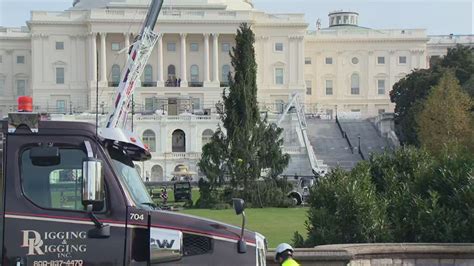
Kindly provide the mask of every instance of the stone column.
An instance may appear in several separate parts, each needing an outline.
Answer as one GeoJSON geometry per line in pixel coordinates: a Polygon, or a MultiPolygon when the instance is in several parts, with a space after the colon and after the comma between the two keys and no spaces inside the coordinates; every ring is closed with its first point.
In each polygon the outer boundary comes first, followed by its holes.
{"type": "Polygon", "coordinates": [[[163,87],[164,85],[163,70],[163,35],[164,34],[160,33],[158,39],[158,72],[157,87],[163,87]]]}
{"type": "MultiPolygon", "coordinates": [[[[305,85],[304,76],[304,38],[303,36],[299,36],[297,37],[298,49],[298,58],[297,62],[298,66],[298,85],[303,87],[303,89],[305,85]]],[[[305,91],[304,94],[302,95],[305,95],[305,91]]]]}
{"type": "Polygon", "coordinates": [[[127,51],[126,52],[128,56],[128,50],[130,46],[130,34],[128,33],[123,33],[125,42],[124,43],[125,47],[123,48],[127,48],[127,51]]]}
{"type": "Polygon", "coordinates": [[[218,42],[219,34],[215,33],[213,35],[212,33],[213,39],[213,82],[215,86],[220,86],[219,75],[219,69],[218,50],[219,50],[218,46],[218,42]]]}
{"type": "Polygon", "coordinates": [[[204,86],[209,86],[210,80],[210,71],[209,48],[209,35],[210,34],[206,33],[204,35],[204,86]]]}
{"type": "Polygon", "coordinates": [[[259,67],[258,69],[262,69],[261,74],[262,72],[262,78],[261,76],[262,83],[266,89],[269,82],[269,77],[273,76],[271,75],[267,75],[268,67],[268,51],[270,51],[272,50],[268,48],[267,45],[269,38],[268,36],[261,36],[261,40],[262,44],[261,45],[262,63],[263,67],[259,67]]]}
{"type": "Polygon", "coordinates": [[[186,51],[187,47],[186,42],[186,38],[187,34],[186,33],[182,33],[180,34],[181,40],[181,76],[177,78],[181,78],[181,87],[186,87],[188,86],[187,79],[187,68],[186,51]]]}
{"type": "Polygon", "coordinates": [[[390,50],[389,53],[388,66],[389,64],[388,71],[388,84],[386,84],[387,89],[388,88],[392,88],[392,87],[394,83],[394,79],[396,74],[394,73],[396,68],[396,63],[398,59],[396,56],[396,51],[394,50],[390,50]]]}
{"type": "Polygon", "coordinates": [[[101,86],[108,86],[107,82],[107,78],[106,59],[106,33],[100,33],[100,38],[101,43],[100,45],[101,47],[100,68],[101,73],[100,82],[104,84],[101,86]]]}
{"type": "Polygon", "coordinates": [[[297,85],[297,81],[300,69],[299,66],[299,54],[298,37],[293,35],[289,35],[291,36],[288,36],[288,47],[284,49],[286,54],[285,57],[288,57],[287,77],[285,77],[285,81],[289,81],[288,82],[290,89],[296,85],[297,85]],[[297,57],[292,57],[292,52],[293,54],[296,50],[296,53],[297,57]]]}
{"type": "Polygon", "coordinates": [[[97,41],[96,37],[97,35],[95,32],[91,32],[89,35],[90,49],[90,61],[91,69],[90,73],[91,73],[90,81],[94,82],[97,81],[97,41]]]}
{"type": "MultiPolygon", "coordinates": [[[[367,75],[367,79],[368,83],[365,88],[366,92],[365,95],[367,96],[367,100],[370,97],[378,96],[378,83],[377,79],[375,79],[373,74],[372,73],[372,65],[375,65],[374,61],[376,60],[374,56],[373,57],[374,53],[373,51],[368,51],[367,75]]],[[[363,62],[362,57],[359,61],[363,62]]],[[[365,87],[362,84],[361,88],[365,87]]],[[[387,86],[389,84],[385,84],[387,88],[387,86]]],[[[364,92],[360,94],[364,95],[364,92]]],[[[385,82],[388,83],[388,81],[385,82]]]]}

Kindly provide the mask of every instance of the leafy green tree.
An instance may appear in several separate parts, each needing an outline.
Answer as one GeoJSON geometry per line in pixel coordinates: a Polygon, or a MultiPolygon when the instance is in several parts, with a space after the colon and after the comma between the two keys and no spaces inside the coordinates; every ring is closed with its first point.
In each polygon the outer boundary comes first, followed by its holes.
{"type": "Polygon", "coordinates": [[[424,103],[422,111],[417,115],[418,125],[417,132],[421,145],[431,152],[437,154],[449,148],[457,149],[461,147],[469,147],[472,143],[474,128],[473,117],[470,111],[473,105],[471,99],[467,93],[463,91],[453,71],[448,71],[443,74],[437,86],[434,86],[424,103]]]}
{"type": "Polygon", "coordinates": [[[394,85],[390,95],[391,101],[396,104],[395,109],[395,120],[396,132],[402,144],[414,145],[419,146],[420,144],[417,132],[418,124],[416,119],[419,113],[422,109],[422,104],[428,96],[432,87],[436,85],[444,72],[448,69],[452,69],[459,80],[462,87],[466,91],[473,97],[474,93],[474,48],[458,45],[456,48],[450,49],[445,57],[435,62],[429,69],[424,69],[416,70],[409,74],[394,85]]]}
{"type": "Polygon", "coordinates": [[[404,147],[392,153],[372,156],[369,161],[361,162],[350,173],[339,169],[333,171],[314,187],[311,192],[307,226],[308,232],[307,239],[302,241],[301,237],[295,234],[294,241],[300,246],[313,246],[319,244],[331,244],[365,242],[474,242],[474,177],[474,157],[469,154],[458,152],[444,153],[440,156],[434,156],[425,150],[412,147],[404,147]]]}
{"type": "Polygon", "coordinates": [[[401,148],[393,154],[386,154],[372,157],[369,163],[371,167],[371,175],[376,186],[379,198],[387,201],[387,219],[389,220],[392,239],[396,242],[472,242],[474,238],[474,225],[467,221],[472,221],[474,214],[474,181],[473,177],[474,169],[474,158],[467,154],[455,152],[443,153],[440,157],[436,157],[425,150],[412,148],[401,148]]]}
{"type": "Polygon", "coordinates": [[[312,189],[309,202],[311,207],[308,212],[308,220],[306,224],[308,231],[308,238],[309,246],[337,243],[355,243],[378,242],[386,242],[390,240],[388,225],[386,218],[386,211],[387,207],[384,201],[379,201],[376,193],[376,189],[371,179],[369,165],[365,162],[360,164],[350,172],[339,169],[333,171],[312,189]]]}
{"type": "Polygon", "coordinates": [[[272,177],[278,176],[288,164],[290,156],[282,153],[281,147],[283,143],[281,136],[282,130],[272,124],[268,124],[266,120],[261,118],[257,103],[257,88],[256,81],[257,65],[255,59],[254,43],[255,39],[254,34],[250,27],[244,23],[239,27],[236,37],[236,45],[230,54],[232,65],[234,70],[233,75],[229,74],[229,91],[224,93],[224,111],[221,115],[222,125],[225,130],[225,134],[220,130],[216,131],[211,141],[204,147],[199,166],[201,170],[211,182],[218,183],[216,180],[224,176],[224,171],[229,179],[233,191],[238,191],[242,197],[251,199],[252,190],[255,181],[261,176],[262,170],[268,169],[272,177]]]}

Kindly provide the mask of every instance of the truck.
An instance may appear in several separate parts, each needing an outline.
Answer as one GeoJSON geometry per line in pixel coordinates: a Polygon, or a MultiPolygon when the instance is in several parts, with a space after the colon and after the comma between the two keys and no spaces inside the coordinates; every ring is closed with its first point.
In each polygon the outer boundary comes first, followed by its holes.
{"type": "MultiPolygon", "coordinates": [[[[60,121],[45,121],[36,113],[9,113],[9,118],[0,122],[1,149],[0,200],[0,249],[2,253],[2,265],[153,265],[161,263],[168,265],[265,265],[266,246],[264,237],[258,233],[245,230],[245,215],[241,228],[214,221],[158,209],[151,199],[133,162],[149,159],[151,155],[138,136],[119,128],[98,128],[92,123],[60,121]]],[[[243,201],[235,199],[234,205],[237,214],[244,214],[243,201]]]]}
{"type": "Polygon", "coordinates": [[[261,234],[245,230],[245,219],[244,202],[240,199],[233,200],[236,215],[242,215],[242,226],[238,227],[192,216],[161,210],[153,202],[133,162],[151,159],[151,154],[138,135],[125,129],[131,101],[136,82],[142,73],[159,34],[153,31],[164,0],[152,0],[142,29],[133,45],[128,48],[128,59],[118,87],[114,105],[104,128],[99,128],[98,124],[49,120],[44,116],[32,112],[33,100],[27,96],[19,98],[19,112],[9,114],[8,118],[0,121],[0,237],[1,265],[32,266],[122,265],[265,265],[266,240],[261,234]]]}

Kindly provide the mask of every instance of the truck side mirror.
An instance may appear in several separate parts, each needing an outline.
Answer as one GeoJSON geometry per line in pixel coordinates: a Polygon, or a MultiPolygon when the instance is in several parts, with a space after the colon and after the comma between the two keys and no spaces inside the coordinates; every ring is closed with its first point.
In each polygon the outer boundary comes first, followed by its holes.
{"type": "Polygon", "coordinates": [[[105,197],[104,174],[102,161],[100,160],[89,157],[89,158],[83,161],[83,182],[82,201],[87,210],[88,215],[93,222],[96,227],[88,231],[88,238],[106,238],[110,236],[110,225],[105,225],[98,220],[93,211],[95,205],[101,205],[105,201],[105,197]]]}
{"type": "Polygon", "coordinates": [[[52,166],[60,164],[60,157],[59,148],[57,147],[47,147],[43,146],[41,147],[37,147],[31,148],[30,153],[30,158],[32,162],[33,165],[38,166],[52,166]]]}
{"type": "Polygon", "coordinates": [[[103,165],[101,160],[96,159],[92,158],[89,158],[83,161],[83,182],[82,201],[85,206],[92,204],[99,204],[104,202],[105,198],[104,176],[103,165]]]}
{"type": "Polygon", "coordinates": [[[233,201],[233,206],[237,216],[243,213],[245,208],[244,204],[245,204],[244,200],[239,198],[234,198],[233,201]]]}
{"type": "Polygon", "coordinates": [[[246,218],[244,210],[245,208],[245,203],[243,199],[237,198],[235,198],[231,200],[233,200],[233,204],[236,215],[242,215],[242,221],[241,234],[237,244],[237,247],[238,253],[246,253],[247,249],[246,244],[244,237],[245,224],[246,218]]]}

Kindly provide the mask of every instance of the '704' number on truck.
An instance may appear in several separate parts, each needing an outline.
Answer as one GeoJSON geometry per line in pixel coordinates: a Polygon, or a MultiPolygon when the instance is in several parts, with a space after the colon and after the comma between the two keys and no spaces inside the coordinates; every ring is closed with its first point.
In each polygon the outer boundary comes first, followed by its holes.
{"type": "Polygon", "coordinates": [[[143,221],[144,219],[144,214],[130,213],[130,220],[143,221]]]}

